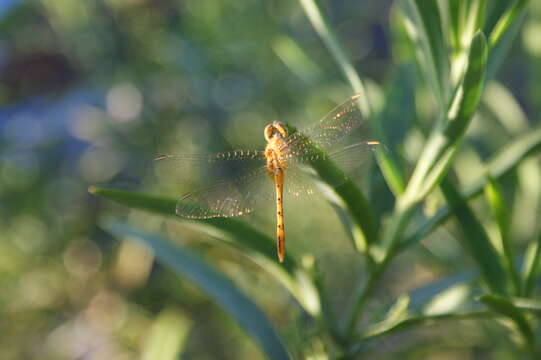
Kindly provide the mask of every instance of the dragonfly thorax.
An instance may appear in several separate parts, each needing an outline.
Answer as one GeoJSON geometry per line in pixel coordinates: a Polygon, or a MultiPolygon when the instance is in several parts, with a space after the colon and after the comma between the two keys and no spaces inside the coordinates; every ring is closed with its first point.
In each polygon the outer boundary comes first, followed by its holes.
{"type": "Polygon", "coordinates": [[[267,169],[270,174],[276,173],[277,171],[282,172],[286,167],[286,158],[285,154],[286,144],[287,130],[283,124],[276,122],[270,124],[265,127],[264,134],[267,144],[265,150],[265,157],[267,161],[267,169]]]}

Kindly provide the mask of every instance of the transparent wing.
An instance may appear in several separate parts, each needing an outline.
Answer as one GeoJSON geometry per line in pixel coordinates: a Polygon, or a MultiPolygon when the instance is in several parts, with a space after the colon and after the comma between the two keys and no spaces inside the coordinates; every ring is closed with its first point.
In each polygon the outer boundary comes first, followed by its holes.
{"type": "Polygon", "coordinates": [[[287,197],[298,198],[318,194],[320,190],[317,185],[318,178],[314,170],[306,166],[297,166],[286,169],[284,181],[284,191],[287,197]]]}
{"type": "Polygon", "coordinates": [[[264,166],[230,180],[218,182],[214,184],[188,193],[181,197],[177,203],[176,210],[177,215],[188,218],[194,218],[201,219],[219,217],[232,217],[244,215],[250,213],[259,206],[274,199],[274,188],[272,180],[264,166]]]}
{"type": "MultiPolygon", "coordinates": [[[[356,170],[363,167],[369,160],[373,158],[373,153],[375,149],[384,146],[377,141],[365,141],[346,146],[335,150],[326,155],[327,157],[343,171],[347,174],[350,174],[356,170]]],[[[316,161],[322,161],[321,157],[317,157],[316,161]]]]}
{"type": "MultiPolygon", "coordinates": [[[[376,141],[362,141],[335,149],[332,147],[361,126],[365,131],[365,121],[358,106],[358,99],[361,95],[355,95],[335,108],[319,121],[306,129],[302,129],[288,137],[282,149],[286,157],[290,171],[298,166],[304,170],[307,166],[317,166],[318,162],[330,160],[348,175],[352,175],[356,170],[362,168],[371,157],[375,148],[382,145],[376,141]]],[[[329,185],[337,186],[346,181],[349,176],[345,176],[329,185]]],[[[312,191],[317,187],[311,186],[307,191],[294,191],[300,193],[311,194],[318,191],[312,191]]],[[[367,130],[359,136],[367,138],[367,130]]],[[[301,185],[293,187],[300,189],[301,185]]]]}
{"type": "Polygon", "coordinates": [[[357,178],[357,171],[362,171],[367,162],[372,158],[372,154],[376,147],[381,146],[379,143],[371,141],[353,144],[336,150],[327,154],[319,152],[317,153],[302,153],[289,159],[285,177],[285,189],[286,193],[294,197],[318,194],[321,192],[321,187],[317,186],[317,182],[320,181],[313,167],[317,167],[319,162],[330,160],[343,171],[344,176],[326,184],[333,186],[341,185],[350,178],[357,178]]]}
{"type": "Polygon", "coordinates": [[[211,154],[198,154],[162,155],[158,156],[153,160],[158,161],[164,160],[185,161],[202,161],[211,164],[226,162],[232,163],[235,162],[243,162],[247,160],[252,160],[265,159],[263,151],[255,150],[248,150],[238,149],[240,150],[235,150],[211,154]]]}
{"type": "MultiPolygon", "coordinates": [[[[168,180],[185,183],[191,181],[195,183],[205,182],[210,184],[185,195],[178,201],[176,211],[178,215],[189,218],[232,217],[250,213],[262,203],[273,201],[275,197],[273,182],[265,167],[266,159],[263,151],[245,150],[235,150],[209,155],[163,155],[156,158],[158,172],[168,180]],[[225,179],[215,183],[214,179],[225,179]]],[[[310,167],[321,161],[331,160],[348,173],[364,164],[374,149],[380,143],[373,141],[364,141],[334,150],[330,148],[365,123],[357,104],[360,95],[356,95],[337,107],[316,123],[288,137],[282,150],[286,159],[285,184],[285,191],[289,196],[297,197],[319,193],[319,188],[314,180],[316,174],[310,167]]],[[[347,180],[347,175],[336,181],[335,186],[347,180]]]]}
{"type": "Polygon", "coordinates": [[[250,213],[264,200],[272,199],[273,186],[265,168],[265,157],[263,151],[251,150],[234,150],[213,154],[192,154],[164,155],[158,156],[155,160],[158,176],[170,182],[204,184],[204,186],[182,196],[177,203],[176,210],[177,215],[188,218],[232,217],[250,213]]]}
{"type": "Polygon", "coordinates": [[[365,120],[358,106],[358,100],[361,95],[357,94],[347,100],[333,109],[325,116],[317,122],[303,129],[298,133],[292,134],[288,139],[288,143],[297,148],[303,148],[306,141],[306,137],[314,144],[323,149],[327,149],[337,143],[356,129],[365,124],[365,120]]]}
{"type": "Polygon", "coordinates": [[[190,154],[168,155],[162,155],[155,158],[155,163],[158,176],[164,180],[176,183],[186,183],[191,181],[199,183],[202,181],[207,185],[216,181],[216,179],[225,179],[234,177],[242,173],[248,173],[265,164],[265,157],[263,151],[253,150],[235,150],[213,154],[190,154]]]}
{"type": "Polygon", "coordinates": [[[360,132],[359,136],[366,139],[368,136],[367,125],[358,106],[359,95],[355,95],[336,107],[319,121],[308,127],[292,134],[287,138],[282,150],[290,163],[299,163],[308,164],[329,158],[347,172],[360,166],[369,158],[374,148],[380,145],[378,141],[357,141],[353,144],[337,149],[332,148],[347,136],[360,127],[364,130],[360,132]],[[324,151],[323,155],[320,150],[324,151]]]}

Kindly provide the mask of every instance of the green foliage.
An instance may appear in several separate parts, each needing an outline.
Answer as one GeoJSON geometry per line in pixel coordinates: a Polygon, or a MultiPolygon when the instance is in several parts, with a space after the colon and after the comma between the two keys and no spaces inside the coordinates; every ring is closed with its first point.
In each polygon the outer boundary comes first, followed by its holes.
{"type": "Polygon", "coordinates": [[[270,359],[290,359],[287,351],[262,311],[228,279],[195,255],[184,249],[174,246],[167,240],[134,229],[128,225],[116,222],[107,222],[102,226],[116,236],[134,238],[150,247],[162,263],[198,286],[218,303],[223,306],[258,344],[270,359]]]}
{"type": "MultiPolygon", "coordinates": [[[[452,59],[446,50],[449,46],[444,34],[442,16],[438,3],[434,1],[422,2],[399,1],[398,5],[403,15],[401,19],[414,48],[418,64],[429,86],[433,89],[442,114],[440,123],[436,121],[403,194],[402,178],[397,175],[396,166],[386,153],[377,157],[389,184],[396,196],[396,209],[383,232],[384,254],[376,250],[371,254],[366,245],[376,243],[373,225],[369,221],[372,215],[364,198],[351,182],[335,189],[338,194],[347,205],[345,209],[351,216],[352,222],[360,226],[365,238],[371,239],[362,247],[368,249],[369,259],[376,262],[370,270],[368,280],[361,279],[365,284],[352,299],[352,307],[345,320],[345,333],[331,332],[339,346],[343,348],[343,355],[352,356],[363,348],[358,344],[371,338],[432,321],[447,319],[459,319],[489,315],[486,311],[468,313],[454,312],[436,316],[408,315],[408,302],[405,298],[390,309],[384,321],[357,335],[357,320],[363,313],[365,305],[392,259],[400,252],[424,236],[451,214],[455,215],[464,234],[463,243],[467,252],[471,254],[481,273],[481,278],[492,292],[503,295],[508,291],[504,279],[511,278],[518,292],[518,276],[515,270],[513,247],[509,239],[509,225],[502,198],[501,190],[496,190],[493,179],[488,184],[487,193],[501,231],[506,268],[502,268],[502,263],[481,223],[466,202],[477,190],[463,198],[446,174],[461,143],[482,96],[487,62],[487,47],[484,34],[479,30],[475,34],[470,30],[482,27],[486,4],[472,3],[470,8],[463,2],[450,1],[451,43],[459,50],[463,45],[464,37],[470,32],[471,43],[467,45],[465,66],[458,86],[452,95],[450,64],[452,59]],[[439,184],[450,207],[442,209],[409,239],[405,235],[405,231],[417,207],[439,184]]],[[[365,87],[347,57],[331,27],[314,1],[302,0],[301,4],[313,25],[355,91],[363,91],[365,87]]],[[[524,336],[530,352],[535,350],[533,334],[519,310],[505,305],[505,299],[485,294],[481,299],[489,308],[512,318],[524,336]]],[[[494,46],[522,8],[525,2],[520,2],[502,14],[490,35],[490,45],[494,46]]],[[[324,181],[337,175],[338,169],[330,163],[324,167],[319,166],[316,170],[324,181]]],[[[366,95],[359,105],[366,117],[372,117],[372,110],[366,95]]],[[[525,155],[525,151],[506,167],[515,167],[525,155]]],[[[375,123],[381,138],[385,138],[382,127],[375,123]]],[[[104,188],[105,196],[112,198],[111,191],[104,188]]],[[[460,60],[455,60],[454,68],[460,66],[460,60]]]]}
{"type": "MultiPolygon", "coordinates": [[[[445,320],[470,319],[480,317],[489,319],[500,314],[511,319],[523,338],[526,351],[534,356],[537,350],[535,335],[522,309],[503,296],[510,295],[508,280],[512,283],[515,294],[520,294],[521,282],[525,282],[525,294],[530,294],[538,272],[539,252],[537,242],[530,252],[523,281],[516,270],[515,245],[511,240],[509,212],[503,198],[503,192],[494,179],[502,177],[538,148],[540,143],[538,130],[519,137],[487,164],[487,171],[480,171],[476,185],[465,191],[459,189],[449,172],[482,98],[490,53],[523,10],[525,3],[520,1],[504,10],[495,5],[489,18],[494,24],[487,27],[490,31],[488,44],[482,30],[486,16],[486,2],[449,2],[449,12],[444,12],[437,1],[398,1],[397,6],[401,23],[427,85],[435,95],[437,121],[432,121],[432,129],[417,160],[412,165],[413,171],[408,180],[404,180],[396,162],[395,149],[378,153],[376,157],[395,199],[395,208],[381,230],[381,241],[371,220],[374,215],[363,195],[352,181],[333,189],[345,205],[338,210],[348,214],[352,225],[349,230],[352,235],[362,233],[363,241],[356,240],[357,247],[366,255],[368,276],[357,275],[359,283],[350,300],[350,307],[339,325],[330,304],[325,299],[325,291],[317,277],[311,281],[319,293],[314,295],[323,307],[322,312],[306,309],[316,320],[323,315],[321,331],[329,331],[342,358],[354,357],[365,349],[364,343],[395,332],[445,320]],[[359,319],[367,315],[365,310],[384,274],[398,254],[406,250],[443,224],[450,215],[455,216],[463,234],[457,237],[480,271],[480,278],[492,294],[482,295],[479,300],[487,309],[478,309],[478,305],[466,312],[459,307],[436,313],[428,313],[410,308],[410,296],[403,294],[395,304],[380,314],[382,321],[359,325],[359,319]],[[467,202],[484,189],[500,233],[502,256],[498,253],[490,239],[483,222],[467,202]],[[440,208],[434,216],[418,222],[416,231],[408,233],[409,224],[414,223],[419,206],[439,186],[448,205],[440,208]],[[446,23],[451,25],[449,31],[443,31],[446,23]]],[[[318,5],[312,0],[301,0],[301,4],[313,26],[355,92],[365,92],[366,88],[318,5]]],[[[201,221],[226,233],[240,252],[256,251],[271,260],[272,256],[271,241],[243,223],[225,219],[201,221]]],[[[173,213],[174,201],[162,199],[162,206],[150,196],[107,189],[93,189],[94,193],[126,205],[169,215],[173,213]]],[[[382,142],[388,137],[374,112],[369,95],[362,97],[359,105],[382,142]]],[[[334,164],[328,162],[315,168],[322,180],[331,183],[336,176],[344,176],[334,164]]],[[[294,259],[289,254],[285,266],[288,276],[286,283],[295,283],[294,272],[298,270],[294,259]]],[[[164,259],[158,251],[158,259],[167,263],[175,259],[164,259]]],[[[432,296],[441,298],[441,292],[432,296]]],[[[273,267],[267,262],[264,267],[273,267]]]]}
{"type": "MultiPolygon", "coordinates": [[[[376,32],[369,41],[370,1],[335,4],[309,0],[295,2],[195,1],[154,3],[145,1],[63,2],[40,0],[19,5],[0,26],[15,39],[6,40],[20,58],[38,48],[53,59],[58,52],[66,63],[59,83],[45,91],[39,85],[50,78],[29,75],[18,83],[17,77],[0,73],[0,100],[15,107],[42,93],[59,103],[57,92],[85,98],[71,87],[95,94],[81,104],[67,103],[69,140],[63,145],[61,134],[38,143],[39,135],[50,129],[44,125],[23,126],[9,121],[0,150],[7,159],[0,164],[0,212],[10,211],[0,244],[0,285],[7,290],[0,298],[6,320],[0,329],[8,335],[0,343],[0,358],[36,358],[31,349],[45,348],[43,359],[80,357],[96,345],[91,339],[76,349],[56,353],[59,344],[78,343],[70,334],[91,333],[114,344],[107,350],[119,357],[163,358],[202,357],[291,359],[419,358],[418,351],[434,359],[454,351],[489,358],[538,358],[541,353],[539,283],[541,268],[541,166],[538,160],[541,143],[539,85],[541,49],[530,35],[541,27],[541,7],[525,0],[398,0],[393,2],[384,36],[376,32]],[[312,164],[330,206],[286,204],[288,235],[285,263],[276,261],[276,246],[265,211],[238,218],[185,219],[174,214],[179,195],[206,182],[198,168],[188,169],[188,177],[168,188],[162,176],[148,165],[161,151],[196,152],[261,147],[259,129],[271,121],[319,116],[335,102],[359,92],[358,105],[376,140],[383,144],[374,150],[374,167],[363,168],[362,184],[346,177],[339,163],[332,163],[315,145],[310,151],[326,159],[312,164]],[[388,36],[392,54],[371,58],[388,36]],[[506,93],[487,100],[492,83],[506,93]],[[494,104],[506,108],[505,114],[494,114],[494,104]],[[338,218],[344,226],[344,234],[335,230],[338,218]],[[75,166],[59,156],[77,157],[75,166]],[[80,143],[90,144],[78,157],[80,143]]],[[[36,58],[5,67],[12,72],[36,58]]],[[[34,116],[31,110],[18,120],[34,116]]]]}

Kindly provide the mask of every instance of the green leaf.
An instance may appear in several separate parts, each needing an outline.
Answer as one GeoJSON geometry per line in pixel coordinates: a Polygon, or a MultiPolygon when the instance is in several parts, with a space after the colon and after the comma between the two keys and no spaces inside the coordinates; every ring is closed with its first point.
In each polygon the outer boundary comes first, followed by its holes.
{"type": "Polygon", "coordinates": [[[447,117],[447,121],[443,132],[449,139],[452,144],[462,137],[470,122],[472,117],[476,110],[483,92],[487,58],[487,49],[486,38],[482,32],[478,31],[473,38],[470,48],[467,67],[462,84],[456,94],[451,104],[447,117]]]}
{"type": "MultiPolygon", "coordinates": [[[[330,160],[324,155],[323,151],[318,148],[314,145],[310,143],[310,152],[317,155],[315,156],[318,160],[311,163],[311,165],[317,173],[319,177],[324,183],[331,184],[341,184],[337,186],[333,186],[333,190],[338,198],[329,197],[329,199],[336,209],[346,209],[343,213],[339,212],[342,221],[348,225],[355,242],[355,247],[361,252],[368,254],[367,250],[370,244],[376,242],[378,238],[378,234],[376,226],[370,206],[367,200],[356,184],[330,160]]],[[[289,127],[292,133],[296,131],[293,127],[289,127]]]]}
{"type": "Polygon", "coordinates": [[[446,116],[442,128],[436,128],[427,142],[408,185],[404,196],[400,200],[402,208],[419,202],[439,183],[446,173],[454,155],[479,103],[483,89],[487,51],[486,40],[482,33],[478,32],[472,42],[468,59],[468,65],[461,85],[456,92],[446,116]]]}
{"type": "Polygon", "coordinates": [[[537,316],[541,315],[541,301],[535,299],[529,298],[514,297],[509,299],[513,304],[516,307],[521,310],[529,311],[536,314],[537,316]]]}
{"type": "Polygon", "coordinates": [[[456,53],[460,53],[468,48],[471,41],[474,35],[482,26],[485,20],[487,0],[464,1],[465,0],[449,0],[449,13],[451,29],[451,38],[454,50],[456,53]]]}
{"type": "MultiPolygon", "coordinates": [[[[385,146],[387,150],[386,155],[394,161],[390,165],[392,169],[382,170],[385,175],[386,182],[393,182],[388,186],[396,197],[403,193],[405,188],[404,170],[395,166],[401,162],[399,154],[396,150],[401,147],[413,125],[416,116],[415,101],[415,69],[413,65],[409,64],[404,64],[397,67],[392,73],[386,83],[385,90],[385,105],[379,112],[375,114],[376,122],[380,124],[383,128],[392,129],[387,135],[385,146]]],[[[384,161],[378,161],[380,168],[387,163],[384,161]]]]}
{"type": "MultiPolygon", "coordinates": [[[[376,242],[378,235],[375,222],[367,200],[364,195],[352,181],[349,180],[333,189],[342,201],[335,208],[339,210],[339,216],[347,227],[354,240],[354,244],[357,250],[369,256],[368,248],[371,242],[376,242]],[[347,213],[341,213],[340,208],[347,208],[347,213]],[[352,223],[347,219],[352,218],[352,223]]],[[[335,35],[331,30],[314,0],[300,0],[302,7],[318,34],[337,62],[355,92],[364,94],[358,98],[360,109],[366,118],[370,119],[371,109],[363,83],[339,43],[335,35]]],[[[324,182],[331,183],[337,183],[336,179],[345,177],[343,173],[331,161],[325,161],[312,164],[324,182]]],[[[382,149],[376,149],[377,158],[379,163],[384,165],[384,170],[392,172],[394,168],[391,160],[382,149]]],[[[381,139],[383,133],[375,129],[379,134],[381,139]]],[[[380,126],[372,121],[373,126],[380,126]]],[[[389,175],[394,179],[396,174],[389,175]]]]}
{"type": "MultiPolygon", "coordinates": [[[[212,218],[210,219],[200,219],[190,220],[191,222],[198,223],[212,227],[220,233],[222,238],[226,239],[231,244],[242,250],[250,249],[258,253],[275,262],[276,256],[276,251],[273,240],[267,236],[250,227],[243,222],[232,218],[212,218]]],[[[90,187],[89,192],[132,208],[148,211],[161,215],[171,216],[173,219],[187,221],[175,214],[177,199],[162,196],[102,187],[90,187]]],[[[286,259],[283,266],[290,274],[296,267],[295,261],[290,255],[286,254],[286,259]]]]}
{"type": "MultiPolygon", "coordinates": [[[[370,121],[371,127],[375,134],[377,139],[383,144],[387,143],[385,134],[380,123],[372,115],[372,110],[366,89],[361,78],[355,69],[349,58],[322,13],[315,0],[299,0],[300,4],[315,30],[331,54],[355,93],[363,94],[359,99],[359,106],[364,117],[370,121]]],[[[376,157],[380,168],[389,186],[394,193],[401,193],[403,189],[403,181],[401,181],[401,175],[400,168],[386,152],[383,147],[379,147],[376,151],[376,157]]]]}
{"type": "Polygon", "coordinates": [[[503,35],[514,21],[520,14],[523,10],[525,6],[528,2],[528,0],[515,0],[513,5],[508,7],[506,11],[502,14],[492,30],[489,37],[489,44],[492,49],[495,45],[499,42],[503,35]]]}
{"type": "Polygon", "coordinates": [[[490,318],[494,316],[491,312],[483,311],[478,311],[456,312],[433,315],[427,315],[411,316],[403,319],[386,327],[379,323],[371,326],[364,332],[359,335],[355,338],[355,341],[364,342],[371,339],[389,335],[423,325],[439,324],[440,322],[447,321],[470,320],[482,318],[490,318]]]}
{"type": "Polygon", "coordinates": [[[464,26],[466,15],[466,2],[462,0],[449,0],[448,2],[451,43],[455,52],[459,52],[461,47],[461,34],[463,34],[462,30],[464,26]]]}
{"type": "Polygon", "coordinates": [[[490,13],[484,27],[484,32],[487,34],[491,34],[496,24],[500,19],[506,10],[509,8],[510,4],[518,2],[516,0],[493,0],[490,13]]]}
{"type": "Polygon", "coordinates": [[[489,294],[479,296],[479,301],[481,302],[494,311],[512,320],[521,334],[526,344],[531,351],[534,351],[535,345],[535,336],[531,326],[522,311],[515,306],[510,300],[500,296],[489,294]]]}
{"type": "Polygon", "coordinates": [[[477,0],[479,1],[474,1],[470,3],[470,7],[469,11],[471,11],[473,16],[472,21],[474,24],[471,29],[473,35],[479,30],[482,30],[483,25],[486,21],[487,11],[487,0],[477,0]]]}
{"type": "Polygon", "coordinates": [[[427,82],[437,96],[438,103],[442,110],[446,108],[449,95],[449,60],[447,52],[447,46],[443,32],[442,22],[439,8],[436,0],[399,0],[397,3],[401,10],[403,23],[415,51],[420,70],[425,76],[427,82]]]}
{"type": "Polygon", "coordinates": [[[167,360],[174,360],[178,359],[181,353],[188,336],[190,330],[193,324],[189,319],[178,310],[168,307],[159,314],[145,337],[144,345],[142,350],[141,359],[146,360],[160,359],[167,360]]]}
{"type": "MultiPolygon", "coordinates": [[[[385,93],[386,105],[374,115],[384,128],[393,129],[388,135],[386,146],[387,154],[396,164],[405,162],[398,149],[401,149],[406,140],[408,134],[412,129],[416,117],[415,102],[415,67],[411,64],[400,66],[399,65],[386,82],[385,93]]],[[[371,199],[378,199],[370,204],[372,210],[376,215],[376,219],[381,220],[385,213],[389,213],[394,205],[395,198],[404,192],[405,187],[404,170],[400,169],[394,169],[399,172],[387,171],[386,181],[392,181],[395,185],[388,185],[383,181],[371,181],[369,191],[371,199]],[[390,188],[391,192],[386,190],[390,188]]],[[[378,162],[381,169],[383,161],[378,162]]]]}
{"type": "MultiPolygon", "coordinates": [[[[353,66],[346,53],[338,41],[336,36],[329,25],[327,20],[323,15],[315,0],[299,0],[300,3],[306,15],[319,36],[339,66],[344,75],[356,93],[366,94],[367,92],[365,87],[361,79],[358,75],[353,66]]],[[[368,118],[371,116],[371,108],[368,100],[366,96],[360,98],[362,114],[368,118]]]]}
{"type": "MultiPolygon", "coordinates": [[[[417,206],[420,202],[444,176],[459,143],[470,122],[481,96],[483,88],[484,70],[487,55],[486,41],[482,33],[478,31],[471,44],[468,65],[463,81],[455,96],[441,128],[437,126],[427,143],[404,194],[399,197],[392,217],[385,228],[382,242],[385,249],[383,256],[378,262],[365,285],[358,287],[358,291],[352,296],[351,304],[345,320],[345,328],[346,334],[350,334],[355,330],[359,316],[362,312],[369,297],[392,258],[397,254],[401,246],[400,242],[407,226],[417,206]]],[[[489,263],[481,263],[482,271],[486,277],[490,287],[501,288],[489,271],[495,269],[497,274],[503,274],[503,270],[497,265],[491,264],[489,259],[489,263]]],[[[487,237],[485,247],[490,246],[487,237]]],[[[450,191],[455,189],[449,184],[450,191]]]]}
{"type": "Polygon", "coordinates": [[[485,185],[485,196],[492,212],[493,218],[495,219],[499,229],[500,239],[503,252],[503,258],[502,260],[506,267],[507,273],[510,274],[515,294],[519,294],[521,282],[516,269],[514,248],[509,237],[510,217],[504,198],[502,190],[498,182],[488,175],[488,182],[486,187],[485,185]]]}
{"type": "Polygon", "coordinates": [[[501,234],[502,238],[508,236],[510,223],[510,218],[508,210],[505,201],[501,186],[497,181],[488,174],[488,182],[484,189],[485,196],[488,204],[492,212],[497,224],[501,234]]]}
{"type": "Polygon", "coordinates": [[[530,296],[533,290],[541,269],[540,265],[541,257],[541,231],[538,236],[537,241],[533,241],[528,247],[526,252],[522,270],[524,282],[523,285],[523,296],[530,296]]]}
{"type": "Polygon", "coordinates": [[[269,359],[290,359],[284,344],[264,313],[244,294],[238,289],[234,283],[201,259],[187,250],[172,244],[164,238],[138,230],[125,223],[109,221],[102,225],[104,229],[116,236],[133,238],[150,247],[160,262],[184,278],[191,282],[215,300],[224,310],[230,314],[247,333],[259,346],[269,359]]]}
{"type": "Polygon", "coordinates": [[[506,288],[505,283],[506,275],[503,269],[498,255],[492,245],[485,231],[466,202],[449,182],[449,180],[445,179],[440,185],[442,191],[447,201],[454,210],[453,211],[465,237],[463,244],[475,260],[480,270],[482,277],[492,292],[502,294],[506,292],[506,288]]]}
{"type": "MultiPolygon", "coordinates": [[[[537,127],[518,137],[489,160],[487,164],[487,172],[493,179],[499,179],[507,174],[515,168],[522,161],[529,156],[537,152],[541,149],[541,127],[537,127]]],[[[447,206],[442,208],[432,217],[423,222],[409,235],[406,238],[401,245],[402,249],[407,247],[419,241],[430,233],[449,218],[452,213],[452,209],[447,206]]],[[[464,199],[468,200],[478,195],[482,192],[488,181],[487,177],[484,173],[474,184],[461,192],[464,199]]]]}
{"type": "Polygon", "coordinates": [[[487,69],[487,82],[493,79],[501,65],[506,58],[508,53],[512,46],[514,41],[520,32],[522,28],[523,21],[526,14],[526,10],[519,14],[519,15],[502,35],[498,41],[490,47],[490,54],[487,69]]]}
{"type": "MultiPolygon", "coordinates": [[[[305,271],[298,266],[294,258],[286,252],[285,262],[280,265],[276,259],[276,252],[274,241],[267,236],[249,226],[244,222],[231,218],[214,218],[189,221],[193,224],[198,224],[200,230],[206,232],[212,236],[216,236],[236,248],[253,261],[261,265],[263,269],[274,275],[291,293],[299,302],[308,313],[317,316],[320,310],[319,299],[316,290],[305,271]]],[[[100,187],[90,187],[89,192],[129,207],[168,216],[180,221],[188,221],[174,214],[177,200],[171,198],[147,194],[100,187]]]]}
{"type": "Polygon", "coordinates": [[[451,17],[451,29],[453,48],[453,54],[451,64],[451,81],[453,89],[462,77],[466,67],[468,59],[468,55],[471,42],[477,32],[481,27],[484,20],[487,4],[487,0],[464,1],[460,0],[452,0],[450,5],[451,17]],[[458,19],[453,18],[458,16],[458,19]]]}
{"type": "Polygon", "coordinates": [[[406,295],[401,295],[396,301],[387,312],[385,319],[371,326],[363,333],[362,338],[368,338],[388,333],[395,328],[405,320],[412,318],[408,311],[408,309],[410,302],[410,298],[406,295]]]}
{"type": "MultiPolygon", "coordinates": [[[[361,339],[366,340],[388,335],[417,326],[447,320],[455,320],[490,316],[490,312],[473,309],[466,310],[461,298],[469,298],[470,293],[468,285],[472,277],[471,273],[463,273],[430,284],[414,291],[408,296],[402,295],[390,309],[385,317],[382,321],[369,325],[356,339],[361,339]]],[[[480,307],[475,303],[476,307],[480,307]]]]}
{"type": "Polygon", "coordinates": [[[487,80],[490,81],[495,75],[511,46],[512,42],[520,31],[522,23],[526,13],[525,7],[529,0],[496,0],[496,4],[493,4],[492,11],[489,19],[485,28],[485,33],[489,35],[489,39],[490,55],[487,67],[487,80]]]}

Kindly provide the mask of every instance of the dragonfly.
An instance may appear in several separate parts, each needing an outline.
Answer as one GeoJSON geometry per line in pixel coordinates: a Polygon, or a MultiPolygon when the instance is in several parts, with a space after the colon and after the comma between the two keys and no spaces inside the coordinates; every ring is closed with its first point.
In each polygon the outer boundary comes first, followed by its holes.
{"type": "MultiPolygon", "coordinates": [[[[218,178],[207,186],[198,188],[181,196],[176,205],[176,214],[181,217],[191,219],[206,219],[218,217],[235,217],[251,213],[262,203],[274,201],[276,206],[276,238],[278,262],[282,263],[285,258],[285,245],[284,194],[296,198],[318,193],[317,179],[314,183],[314,169],[320,163],[331,161],[339,167],[348,170],[361,167],[374,149],[380,146],[380,142],[363,140],[334,150],[334,147],[355,130],[367,124],[358,107],[359,93],[337,106],[317,122],[299,131],[281,122],[274,122],[266,126],[263,133],[266,144],[264,150],[252,150],[242,149],[210,154],[184,154],[160,155],[154,159],[159,163],[167,163],[167,168],[173,167],[190,173],[190,169],[205,169],[209,172],[222,174],[223,179],[218,178]]],[[[349,177],[345,175],[327,185],[337,186],[346,181],[349,177]]]]}

